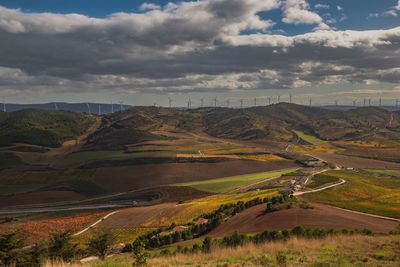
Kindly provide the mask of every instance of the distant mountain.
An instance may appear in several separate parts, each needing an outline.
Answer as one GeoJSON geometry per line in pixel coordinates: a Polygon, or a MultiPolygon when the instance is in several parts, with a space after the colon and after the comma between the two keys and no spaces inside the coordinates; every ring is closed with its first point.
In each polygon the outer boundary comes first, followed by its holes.
{"type": "MultiPolygon", "coordinates": [[[[99,115],[99,104],[100,106],[100,114],[105,114],[112,113],[112,111],[116,112],[121,110],[121,105],[117,104],[110,105],[112,104],[96,103],[74,103],[54,102],[49,103],[39,104],[6,104],[6,112],[12,112],[27,109],[57,110],[61,110],[77,112],[84,112],[89,113],[90,108],[90,113],[94,114],[99,115]]],[[[130,105],[122,105],[122,109],[127,109],[131,107],[130,105]]],[[[0,106],[3,111],[3,104],[0,105],[0,106]]]]}

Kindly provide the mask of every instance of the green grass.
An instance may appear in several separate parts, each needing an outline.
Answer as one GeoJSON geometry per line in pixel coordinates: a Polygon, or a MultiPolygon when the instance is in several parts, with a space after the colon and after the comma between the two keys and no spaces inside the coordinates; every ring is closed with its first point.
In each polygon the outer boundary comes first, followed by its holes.
{"type": "Polygon", "coordinates": [[[235,189],[250,185],[259,181],[295,171],[298,169],[286,169],[286,170],[266,172],[253,174],[229,177],[222,178],[204,181],[195,182],[180,184],[179,185],[185,186],[189,186],[202,191],[217,193],[226,193],[231,191],[235,189]]]}
{"type": "Polygon", "coordinates": [[[306,187],[313,188],[317,188],[325,184],[331,183],[335,182],[339,180],[337,177],[325,175],[318,174],[314,176],[313,177],[310,183],[306,185],[308,186],[306,187]]]}
{"type": "Polygon", "coordinates": [[[368,213],[396,218],[400,218],[400,201],[398,196],[400,195],[400,180],[376,177],[368,175],[363,175],[355,172],[343,171],[330,171],[320,175],[326,175],[332,177],[342,178],[348,182],[344,185],[330,190],[326,190],[306,195],[305,197],[311,201],[323,203],[336,206],[347,209],[368,213]]]}
{"type": "Polygon", "coordinates": [[[400,178],[400,170],[396,170],[380,169],[362,169],[367,172],[372,173],[373,176],[375,174],[389,176],[395,178],[400,178]]]}
{"type": "Polygon", "coordinates": [[[326,141],[321,140],[314,136],[304,134],[304,133],[300,131],[294,131],[296,130],[292,131],[297,134],[296,135],[305,141],[313,145],[320,145],[326,143],[326,141]]]}

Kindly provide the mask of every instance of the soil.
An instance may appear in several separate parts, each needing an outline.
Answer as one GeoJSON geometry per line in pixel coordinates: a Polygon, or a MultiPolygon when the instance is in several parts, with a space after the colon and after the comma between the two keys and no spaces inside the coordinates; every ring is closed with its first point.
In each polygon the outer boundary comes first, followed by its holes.
{"type": "Polygon", "coordinates": [[[262,204],[246,210],[232,217],[208,234],[214,237],[221,237],[232,234],[236,230],[242,233],[253,233],[260,232],[266,229],[273,230],[277,230],[290,229],[297,225],[301,225],[304,227],[318,228],[349,229],[363,229],[367,228],[376,233],[386,233],[390,231],[396,231],[397,222],[371,217],[366,215],[358,214],[343,210],[340,210],[330,206],[316,203],[310,203],[315,209],[305,209],[297,207],[295,208],[282,210],[264,214],[266,205],[262,204]]]}
{"type": "Polygon", "coordinates": [[[349,168],[362,168],[383,169],[400,169],[400,164],[396,163],[370,159],[356,157],[336,154],[316,154],[317,157],[326,161],[334,163],[342,167],[349,168]]]}
{"type": "Polygon", "coordinates": [[[28,193],[4,197],[0,197],[0,208],[9,207],[7,206],[24,205],[39,204],[48,203],[68,201],[74,201],[86,199],[86,197],[82,195],[72,191],[40,191],[36,192],[28,193]]]}
{"type": "Polygon", "coordinates": [[[116,192],[121,192],[155,186],[196,181],[206,180],[224,177],[276,170],[297,166],[293,162],[289,161],[263,162],[248,160],[225,160],[227,161],[212,163],[171,163],[151,164],[131,166],[126,166],[97,169],[94,178],[94,182],[107,189],[116,192]]]}

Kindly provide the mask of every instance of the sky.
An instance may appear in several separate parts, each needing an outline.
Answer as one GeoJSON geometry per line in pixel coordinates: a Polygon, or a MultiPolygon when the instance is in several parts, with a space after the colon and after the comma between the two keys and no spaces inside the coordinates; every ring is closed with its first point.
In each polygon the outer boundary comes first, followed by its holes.
{"type": "Polygon", "coordinates": [[[337,101],[341,104],[361,103],[365,97],[375,103],[381,98],[383,104],[394,104],[396,98],[400,98],[400,0],[200,0],[196,1],[132,0],[0,0],[0,100],[10,103],[78,102],[100,102],[107,103],[121,101],[133,105],[168,105],[171,98],[174,106],[184,106],[189,98],[195,107],[201,104],[200,99],[204,99],[205,106],[211,104],[216,96],[220,105],[238,106],[242,98],[246,105],[252,105],[255,97],[258,105],[276,102],[279,96],[282,101],[288,101],[290,94],[295,103],[308,104],[311,97],[313,105],[328,104],[337,101]]]}

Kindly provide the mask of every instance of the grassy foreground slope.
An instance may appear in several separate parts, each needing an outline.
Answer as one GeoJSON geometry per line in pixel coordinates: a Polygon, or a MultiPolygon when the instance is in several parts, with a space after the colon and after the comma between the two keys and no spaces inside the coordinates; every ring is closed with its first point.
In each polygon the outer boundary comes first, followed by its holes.
{"type": "Polygon", "coordinates": [[[277,177],[283,174],[286,174],[297,170],[299,168],[294,168],[292,169],[288,169],[280,171],[275,171],[259,173],[246,175],[236,176],[210,180],[181,184],[183,185],[192,187],[198,190],[209,192],[218,193],[226,193],[238,188],[246,186],[268,178],[277,177]]]}
{"type": "Polygon", "coordinates": [[[325,175],[331,177],[335,177],[345,179],[348,183],[340,187],[330,190],[326,190],[306,195],[308,200],[332,205],[357,211],[396,218],[400,218],[400,200],[398,196],[400,195],[400,180],[398,179],[382,178],[360,174],[355,172],[343,171],[330,171],[320,175],[325,175]]]}

